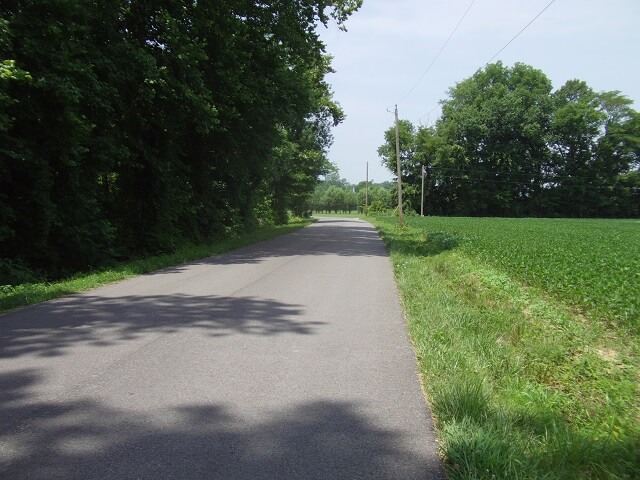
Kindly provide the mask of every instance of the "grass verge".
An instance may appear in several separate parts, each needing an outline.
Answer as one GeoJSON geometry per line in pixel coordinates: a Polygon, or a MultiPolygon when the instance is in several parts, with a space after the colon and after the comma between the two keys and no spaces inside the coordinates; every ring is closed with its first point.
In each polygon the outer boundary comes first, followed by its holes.
{"type": "Polygon", "coordinates": [[[69,279],[48,283],[31,283],[12,286],[0,286],[0,312],[56,298],[70,294],[77,293],[135,276],[167,267],[207,257],[266,240],[300,229],[310,224],[314,220],[298,219],[286,225],[265,227],[255,231],[235,237],[220,239],[207,244],[185,246],[172,253],[158,255],[121,263],[103,270],[78,274],[69,279]]]}
{"type": "Polygon", "coordinates": [[[617,324],[577,312],[570,297],[563,303],[561,296],[545,291],[537,280],[529,282],[521,270],[517,275],[486,260],[486,256],[475,255],[442,219],[410,219],[404,229],[398,228],[396,218],[372,218],[389,250],[423,378],[436,421],[437,431],[451,480],[492,479],[640,479],[640,344],[634,331],[617,324]],[[425,232],[435,230],[434,221],[439,233],[425,237],[425,232]]]}

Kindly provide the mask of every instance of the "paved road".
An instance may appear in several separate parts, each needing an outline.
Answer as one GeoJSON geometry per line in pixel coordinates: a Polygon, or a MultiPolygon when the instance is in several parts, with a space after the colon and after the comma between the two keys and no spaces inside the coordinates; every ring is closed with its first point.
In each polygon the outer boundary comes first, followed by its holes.
{"type": "Polygon", "coordinates": [[[0,316],[0,479],[102,479],[436,479],[444,478],[436,452],[430,419],[419,386],[415,362],[400,309],[388,258],[376,231],[366,222],[344,219],[325,219],[303,230],[264,243],[0,316]]]}

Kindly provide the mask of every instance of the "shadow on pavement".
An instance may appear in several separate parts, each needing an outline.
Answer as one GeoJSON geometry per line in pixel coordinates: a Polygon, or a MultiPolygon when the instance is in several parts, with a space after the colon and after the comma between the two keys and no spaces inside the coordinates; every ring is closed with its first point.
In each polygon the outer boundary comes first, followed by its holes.
{"type": "Polygon", "coordinates": [[[168,268],[154,273],[161,274],[180,273],[187,265],[212,265],[255,264],[272,257],[285,257],[305,255],[314,256],[332,255],[354,257],[388,257],[387,252],[376,230],[369,224],[357,220],[322,219],[314,224],[296,232],[254,245],[246,247],[224,254],[214,256],[186,264],[168,268]]]}
{"type": "Polygon", "coordinates": [[[359,412],[360,406],[344,402],[322,401],[306,403],[251,420],[239,417],[228,406],[216,404],[189,404],[153,415],[131,414],[91,400],[62,403],[32,403],[29,392],[39,380],[33,370],[0,375],[0,477],[14,480],[131,479],[216,479],[233,480],[260,479],[369,479],[390,480],[443,478],[438,468],[410,449],[403,450],[397,432],[378,429],[359,412]]]}
{"type": "Polygon", "coordinates": [[[324,323],[303,321],[297,318],[304,313],[302,307],[262,298],[244,297],[192,296],[178,294],[150,296],[121,296],[114,298],[86,294],[68,297],[32,308],[17,311],[0,318],[0,357],[14,357],[26,354],[35,354],[41,356],[56,356],[65,354],[67,348],[80,344],[102,347],[133,339],[147,333],[172,333],[185,329],[196,329],[205,335],[218,336],[237,334],[268,336],[289,333],[308,335],[324,323]]]}

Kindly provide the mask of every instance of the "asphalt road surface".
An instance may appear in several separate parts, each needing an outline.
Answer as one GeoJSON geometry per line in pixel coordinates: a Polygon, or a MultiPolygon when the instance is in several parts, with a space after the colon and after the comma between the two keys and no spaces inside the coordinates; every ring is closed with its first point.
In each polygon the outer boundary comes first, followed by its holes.
{"type": "Polygon", "coordinates": [[[323,219],[308,228],[267,242],[13,312],[0,316],[0,476],[3,480],[104,479],[312,479],[445,479],[438,457],[430,417],[418,382],[415,359],[406,331],[388,257],[376,231],[367,223],[350,219],[323,219]]]}

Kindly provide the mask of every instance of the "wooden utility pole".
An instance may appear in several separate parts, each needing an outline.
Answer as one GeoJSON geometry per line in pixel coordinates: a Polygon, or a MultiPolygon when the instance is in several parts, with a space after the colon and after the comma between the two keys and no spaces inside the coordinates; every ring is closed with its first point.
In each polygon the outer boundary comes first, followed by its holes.
{"type": "Polygon", "coordinates": [[[368,162],[366,162],[366,176],[365,195],[365,216],[368,216],[368,162]]]}
{"type": "Polygon", "coordinates": [[[397,103],[395,106],[395,123],[396,145],[397,172],[397,180],[398,202],[398,212],[399,226],[402,227],[403,225],[403,216],[402,195],[401,168],[399,138],[398,115],[397,103]]]}
{"type": "Polygon", "coordinates": [[[424,185],[426,172],[426,168],[423,164],[422,169],[422,180],[421,199],[421,217],[425,216],[424,215],[424,185]]]}

